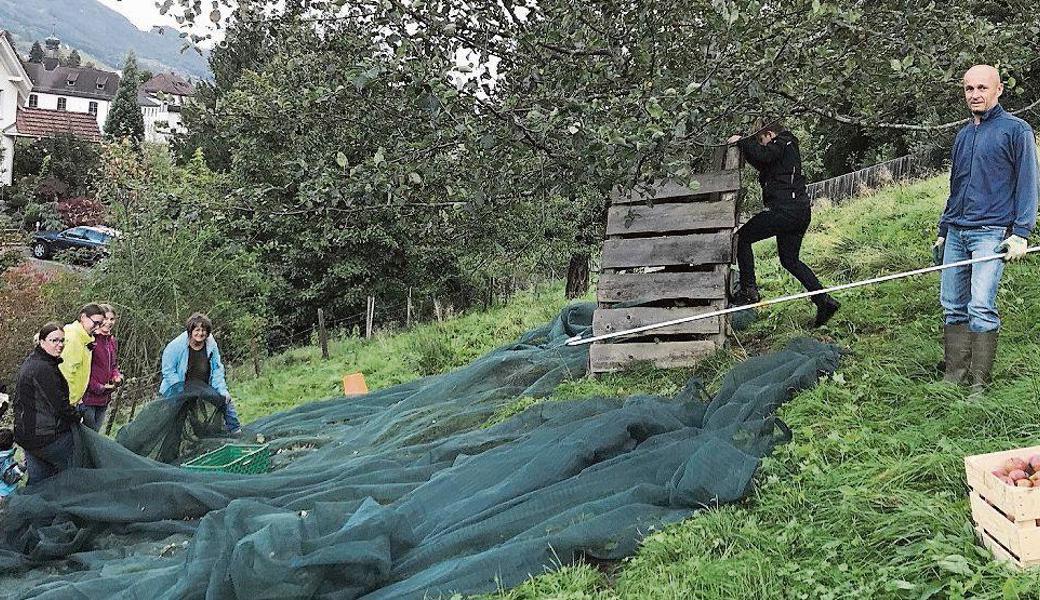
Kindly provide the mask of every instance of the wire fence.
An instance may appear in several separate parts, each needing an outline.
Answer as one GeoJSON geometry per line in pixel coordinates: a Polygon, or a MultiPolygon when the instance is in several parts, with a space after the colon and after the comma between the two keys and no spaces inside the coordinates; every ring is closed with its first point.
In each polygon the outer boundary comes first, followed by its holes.
{"type": "Polygon", "coordinates": [[[941,161],[936,159],[935,154],[922,153],[908,155],[873,165],[856,171],[808,185],[807,192],[811,203],[815,204],[821,200],[826,199],[833,203],[838,203],[846,199],[862,194],[866,191],[884,185],[922,175],[939,167],[941,161]]]}

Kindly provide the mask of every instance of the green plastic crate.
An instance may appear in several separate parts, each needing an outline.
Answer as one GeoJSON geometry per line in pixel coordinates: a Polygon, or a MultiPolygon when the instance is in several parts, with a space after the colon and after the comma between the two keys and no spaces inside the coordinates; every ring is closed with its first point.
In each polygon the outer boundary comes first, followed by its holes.
{"type": "Polygon", "coordinates": [[[205,472],[223,472],[243,474],[257,474],[267,472],[271,467],[269,445],[248,445],[226,444],[221,447],[187,462],[182,465],[186,469],[205,472]]]}

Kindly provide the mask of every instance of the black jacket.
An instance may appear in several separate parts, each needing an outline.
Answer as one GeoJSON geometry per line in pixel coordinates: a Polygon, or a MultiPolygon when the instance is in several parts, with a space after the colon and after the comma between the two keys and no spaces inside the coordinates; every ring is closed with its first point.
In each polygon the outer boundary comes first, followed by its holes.
{"type": "Polygon", "coordinates": [[[70,430],[72,423],[78,421],[77,413],[69,401],[69,385],[59,369],[60,359],[49,355],[41,348],[37,347],[24,362],[19,372],[14,395],[14,440],[25,449],[32,450],[45,446],[70,430]]]}
{"type": "Polygon", "coordinates": [[[797,140],[791,132],[784,130],[766,145],[761,145],[754,136],[743,139],[737,144],[747,162],[759,171],[759,179],[763,193],[763,201],[765,206],[773,209],[789,207],[808,207],[809,201],[806,191],[805,180],[802,170],[800,153],[797,140]]]}

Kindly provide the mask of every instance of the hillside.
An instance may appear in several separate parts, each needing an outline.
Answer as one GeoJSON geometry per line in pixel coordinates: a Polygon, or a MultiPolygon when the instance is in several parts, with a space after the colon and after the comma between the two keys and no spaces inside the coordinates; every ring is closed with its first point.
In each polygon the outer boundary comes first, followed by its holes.
{"type": "MultiPolygon", "coordinates": [[[[1033,298],[1040,294],[1040,269],[1034,260],[1007,268],[1000,297],[1004,326],[993,386],[983,397],[969,398],[965,390],[939,383],[935,365],[941,354],[937,276],[933,275],[842,293],[843,308],[824,332],[803,329],[812,312],[809,302],[788,304],[767,311],[726,350],[693,370],[643,371],[564,383],[547,402],[592,395],[627,396],[638,393],[671,394],[693,373],[718,387],[719,376],[737,361],[806,334],[829,338],[849,350],[838,373],[786,405],[780,414],[794,432],[793,441],[778,448],[758,474],[758,485],[749,502],[708,511],[649,537],[637,555],[618,565],[568,567],[501,594],[501,598],[828,598],[1035,597],[1037,573],[1014,573],[997,564],[973,540],[963,476],[962,456],[1040,443],[1040,401],[1035,382],[1040,369],[1040,342],[1033,298]]],[[[347,340],[338,344],[332,362],[322,363],[315,350],[298,350],[271,361],[263,378],[235,377],[232,390],[251,416],[281,410],[289,405],[334,394],[338,375],[356,367],[376,374],[369,382],[382,387],[425,373],[417,365],[447,370],[506,340],[533,320],[546,319],[561,305],[557,291],[530,295],[496,311],[365,343],[347,340]]],[[[936,220],[946,195],[945,177],[885,190],[817,213],[806,243],[805,259],[827,283],[839,283],[926,265],[936,220]]],[[[760,282],[767,297],[797,291],[797,283],[777,266],[774,245],[761,251],[760,282]]],[[[534,401],[520,399],[513,408],[520,411],[534,401]]]]}
{"type": "Polygon", "coordinates": [[[121,68],[127,51],[132,49],[137,54],[140,66],[154,72],[171,70],[197,78],[211,78],[205,58],[192,50],[179,52],[183,43],[175,30],[167,28],[164,34],[141,31],[122,15],[104,6],[95,0],[0,0],[0,28],[8,30],[14,35],[20,54],[26,55],[33,41],[56,35],[65,46],[78,49],[84,56],[100,61],[113,70],[121,68]]]}

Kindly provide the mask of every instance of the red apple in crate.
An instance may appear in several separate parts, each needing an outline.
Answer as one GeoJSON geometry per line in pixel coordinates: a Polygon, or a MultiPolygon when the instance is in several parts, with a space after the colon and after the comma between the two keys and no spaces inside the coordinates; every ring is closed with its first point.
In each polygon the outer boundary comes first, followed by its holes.
{"type": "Polygon", "coordinates": [[[1020,458],[1014,457],[1006,460],[1003,466],[1008,471],[1010,477],[1010,472],[1017,470],[1025,471],[1029,468],[1029,464],[1024,460],[1020,458]]]}
{"type": "Polygon", "coordinates": [[[1008,470],[1002,467],[1000,467],[990,472],[999,478],[1002,477],[1006,477],[1008,474],[1008,470]]]}
{"type": "Polygon", "coordinates": [[[1026,488],[1030,488],[1033,486],[1033,482],[1027,478],[1025,478],[1016,480],[1015,485],[1018,487],[1026,488]]]}
{"type": "Polygon", "coordinates": [[[1001,481],[1010,486],[1014,486],[1016,484],[1013,480],[1006,476],[1002,476],[998,477],[1001,481]]]}
{"type": "Polygon", "coordinates": [[[1035,454],[1028,459],[1028,463],[1034,472],[1040,471],[1040,454],[1035,454]]]}
{"type": "Polygon", "coordinates": [[[1019,469],[1015,469],[1008,473],[1008,477],[1017,482],[1018,481],[1023,479],[1027,479],[1029,475],[1023,470],[1019,469]]]}

